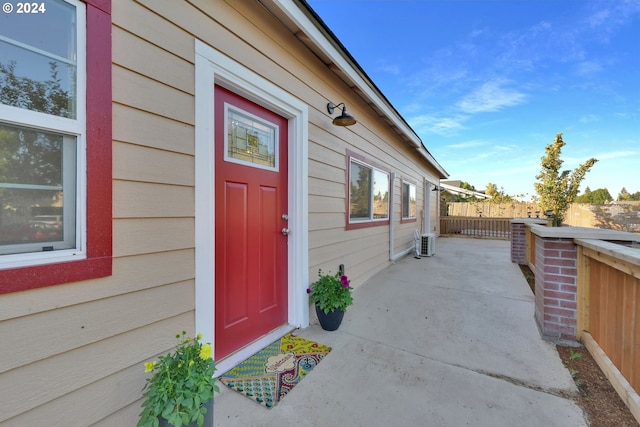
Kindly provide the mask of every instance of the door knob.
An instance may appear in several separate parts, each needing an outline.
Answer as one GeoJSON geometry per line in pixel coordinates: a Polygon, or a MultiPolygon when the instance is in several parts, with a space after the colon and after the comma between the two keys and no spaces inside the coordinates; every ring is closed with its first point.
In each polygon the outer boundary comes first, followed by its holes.
{"type": "Polygon", "coordinates": [[[282,228],[281,233],[282,231],[282,234],[286,236],[287,235],[289,234],[291,230],[285,227],[286,228],[282,228]]]}

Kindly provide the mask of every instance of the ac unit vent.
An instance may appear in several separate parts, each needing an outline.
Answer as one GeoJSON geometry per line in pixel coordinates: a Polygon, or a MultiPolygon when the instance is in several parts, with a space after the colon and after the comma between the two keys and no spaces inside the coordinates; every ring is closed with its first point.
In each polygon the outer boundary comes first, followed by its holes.
{"type": "Polygon", "coordinates": [[[423,234],[421,237],[420,252],[420,256],[425,256],[429,257],[434,255],[435,251],[435,234],[423,234]]]}

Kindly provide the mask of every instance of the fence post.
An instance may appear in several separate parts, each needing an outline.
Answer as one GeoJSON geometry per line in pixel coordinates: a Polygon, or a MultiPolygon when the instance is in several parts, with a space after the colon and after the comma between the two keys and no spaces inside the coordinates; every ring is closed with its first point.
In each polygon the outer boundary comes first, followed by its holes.
{"type": "Polygon", "coordinates": [[[521,264],[526,264],[526,228],[525,223],[518,219],[514,219],[510,221],[511,225],[511,262],[521,264]]]}
{"type": "Polygon", "coordinates": [[[527,228],[529,224],[545,224],[546,222],[538,219],[522,218],[515,218],[510,220],[511,232],[511,261],[520,264],[527,264],[527,233],[528,235],[527,228]]]}
{"type": "Polygon", "coordinates": [[[577,340],[582,341],[582,333],[589,330],[590,308],[590,263],[589,258],[584,255],[584,248],[580,245],[578,245],[577,250],[577,331],[577,340]]]}

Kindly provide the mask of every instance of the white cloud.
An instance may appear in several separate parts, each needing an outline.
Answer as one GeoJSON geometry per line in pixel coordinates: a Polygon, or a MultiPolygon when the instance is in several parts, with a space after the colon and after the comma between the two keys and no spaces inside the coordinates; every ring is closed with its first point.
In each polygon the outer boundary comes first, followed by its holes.
{"type": "Polygon", "coordinates": [[[591,123],[596,122],[599,120],[598,116],[597,116],[593,114],[588,114],[581,117],[580,116],[579,122],[583,124],[591,123]]]}
{"type": "Polygon", "coordinates": [[[514,89],[506,87],[508,81],[499,79],[494,79],[483,84],[461,100],[456,105],[463,113],[469,113],[494,112],[499,111],[506,107],[514,106],[525,102],[527,95],[514,89]]]}
{"type": "Polygon", "coordinates": [[[427,115],[421,115],[408,118],[408,123],[415,129],[418,134],[422,132],[430,132],[445,136],[451,135],[457,131],[464,128],[463,123],[465,119],[464,117],[439,117],[427,115]]]}
{"type": "Polygon", "coordinates": [[[476,147],[483,146],[487,145],[487,142],[479,140],[473,140],[469,141],[463,142],[460,143],[447,145],[445,148],[448,149],[464,149],[476,147]]]}
{"type": "Polygon", "coordinates": [[[640,153],[635,151],[616,151],[612,152],[607,152],[596,155],[593,157],[599,160],[605,160],[631,157],[639,155],[640,153]]]}
{"type": "Polygon", "coordinates": [[[381,71],[392,75],[396,75],[396,76],[401,74],[401,70],[399,66],[394,64],[383,65],[379,67],[381,71]]]}
{"type": "Polygon", "coordinates": [[[602,71],[603,66],[599,63],[594,61],[583,61],[578,63],[576,67],[577,74],[583,76],[588,76],[596,74],[602,71]]]}

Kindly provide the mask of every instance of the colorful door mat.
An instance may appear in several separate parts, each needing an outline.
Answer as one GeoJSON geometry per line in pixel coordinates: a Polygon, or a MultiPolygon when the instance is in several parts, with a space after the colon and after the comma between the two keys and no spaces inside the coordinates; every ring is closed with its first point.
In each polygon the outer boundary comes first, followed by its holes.
{"type": "Polygon", "coordinates": [[[288,334],[220,376],[219,379],[223,384],[270,409],[274,406],[294,387],[331,351],[331,347],[296,336],[288,334]]]}

